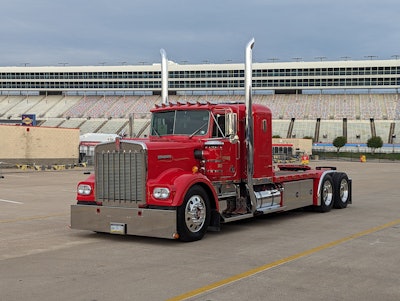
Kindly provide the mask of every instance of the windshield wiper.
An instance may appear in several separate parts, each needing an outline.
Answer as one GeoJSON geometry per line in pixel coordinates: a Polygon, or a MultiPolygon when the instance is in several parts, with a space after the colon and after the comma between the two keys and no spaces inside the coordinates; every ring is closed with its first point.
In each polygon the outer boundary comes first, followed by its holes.
{"type": "Polygon", "coordinates": [[[191,138],[204,128],[207,124],[208,126],[208,122],[205,123],[194,132],[188,137],[191,138]]]}
{"type": "Polygon", "coordinates": [[[153,129],[152,127],[152,132],[155,133],[158,137],[162,137],[161,136],[154,127],[153,129]]]}

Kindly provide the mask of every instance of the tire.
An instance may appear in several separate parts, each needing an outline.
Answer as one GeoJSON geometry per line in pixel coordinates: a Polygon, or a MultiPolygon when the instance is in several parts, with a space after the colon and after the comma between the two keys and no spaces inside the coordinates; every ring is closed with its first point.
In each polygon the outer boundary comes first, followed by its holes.
{"type": "Polygon", "coordinates": [[[332,209],[334,202],[334,187],[332,178],[328,173],[323,179],[321,184],[320,197],[320,206],[318,207],[318,211],[323,213],[324,212],[328,212],[332,209]]]}
{"type": "Polygon", "coordinates": [[[333,173],[334,193],[334,203],[333,207],[337,209],[341,209],[346,208],[349,202],[350,198],[350,188],[348,176],[344,173],[335,173],[334,175],[333,173]]]}
{"type": "Polygon", "coordinates": [[[177,220],[177,225],[179,236],[179,240],[187,242],[194,241],[202,239],[206,232],[210,222],[210,203],[208,195],[202,187],[196,185],[191,187],[185,196],[184,201],[180,207],[178,207],[177,220]]]}

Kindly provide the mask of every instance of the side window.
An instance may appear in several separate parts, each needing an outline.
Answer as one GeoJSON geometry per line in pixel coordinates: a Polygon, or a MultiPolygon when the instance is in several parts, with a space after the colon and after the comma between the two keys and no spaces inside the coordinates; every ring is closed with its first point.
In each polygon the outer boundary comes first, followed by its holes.
{"type": "Polygon", "coordinates": [[[219,115],[214,115],[214,122],[212,136],[214,138],[218,138],[225,137],[225,115],[223,115],[217,114],[219,115]]]}

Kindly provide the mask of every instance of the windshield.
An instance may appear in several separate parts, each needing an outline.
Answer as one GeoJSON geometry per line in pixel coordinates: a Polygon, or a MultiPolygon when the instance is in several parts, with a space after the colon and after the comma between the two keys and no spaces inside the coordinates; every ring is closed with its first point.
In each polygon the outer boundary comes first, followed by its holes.
{"type": "Polygon", "coordinates": [[[152,122],[151,135],[159,136],[170,135],[187,135],[191,136],[198,135],[203,136],[207,134],[209,121],[209,111],[205,110],[174,110],[176,111],[159,112],[153,113],[152,118],[152,122]]]}

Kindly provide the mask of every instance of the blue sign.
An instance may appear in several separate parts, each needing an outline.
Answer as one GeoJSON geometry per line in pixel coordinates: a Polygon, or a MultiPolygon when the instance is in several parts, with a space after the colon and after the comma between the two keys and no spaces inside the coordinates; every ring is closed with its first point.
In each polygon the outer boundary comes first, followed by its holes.
{"type": "Polygon", "coordinates": [[[25,126],[36,126],[36,115],[34,114],[23,114],[22,116],[22,120],[21,124],[25,126]]]}

